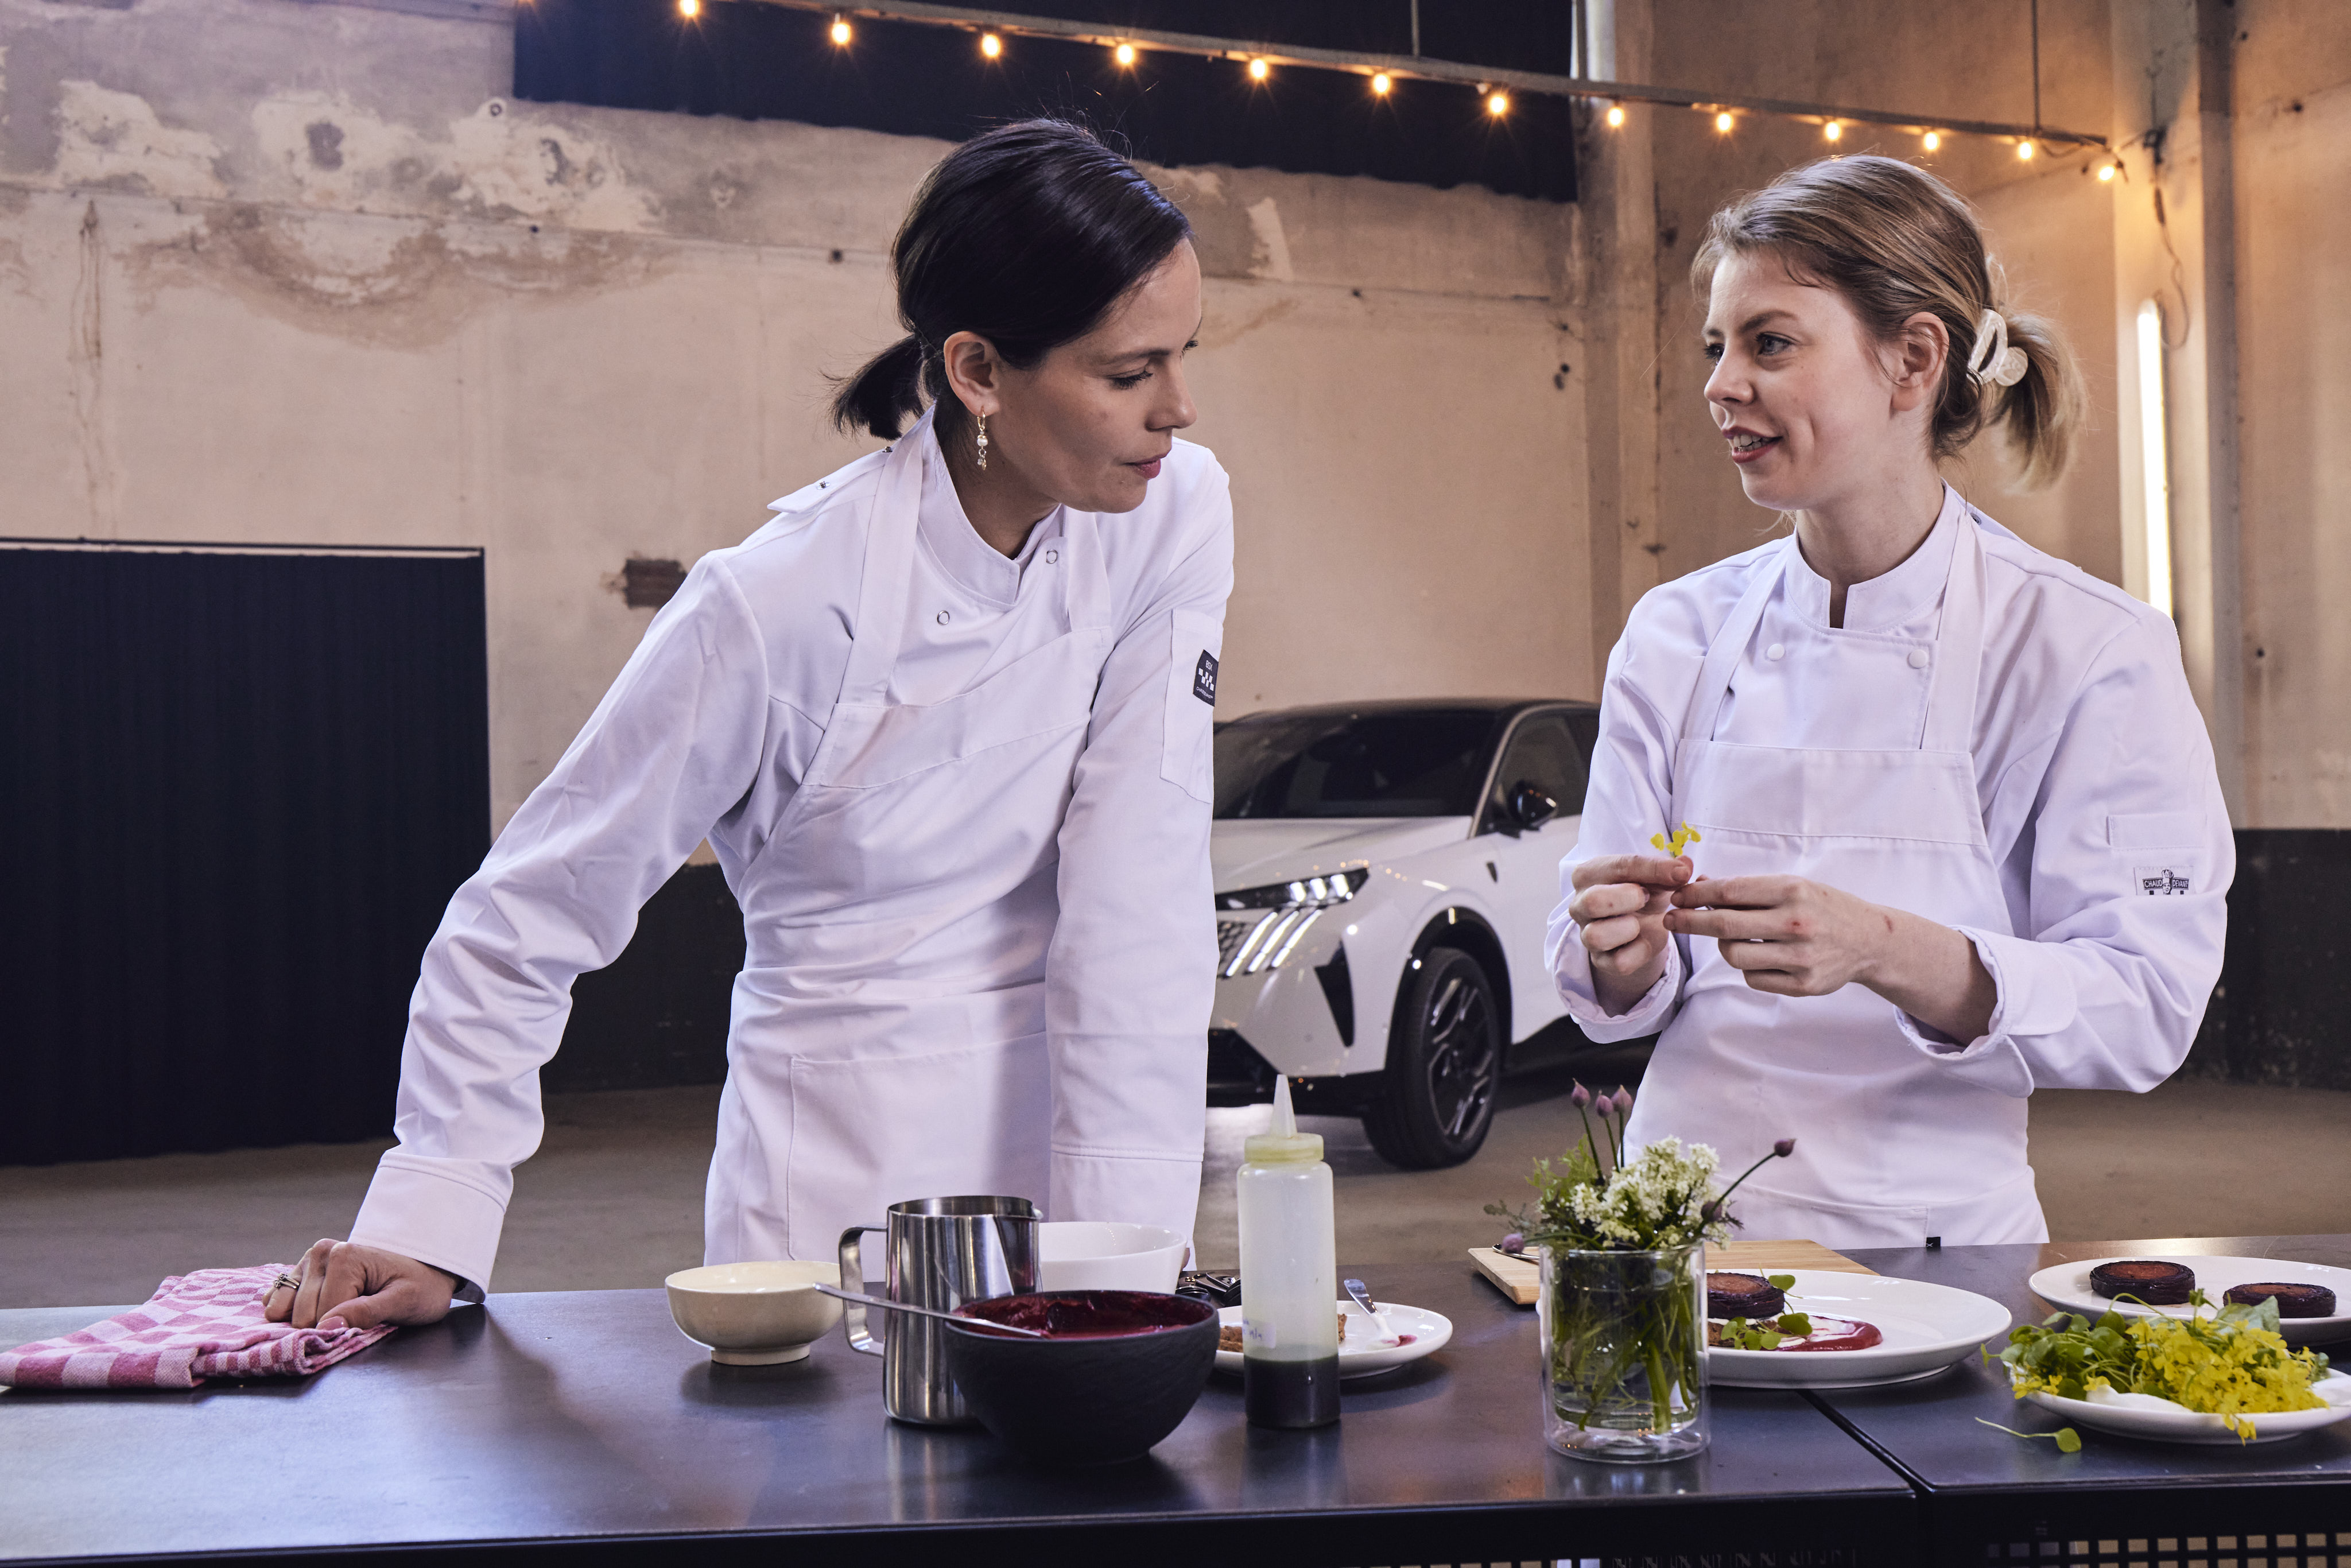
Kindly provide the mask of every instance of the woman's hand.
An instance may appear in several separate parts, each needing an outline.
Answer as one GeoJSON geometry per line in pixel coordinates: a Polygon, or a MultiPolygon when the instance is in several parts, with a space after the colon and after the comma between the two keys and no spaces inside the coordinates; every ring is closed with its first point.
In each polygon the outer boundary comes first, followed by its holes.
{"type": "Polygon", "coordinates": [[[1691,882],[1671,893],[1662,925],[1669,932],[1717,938],[1724,960],[1741,972],[1748,987],[1777,996],[1828,995],[1853,982],[1865,986],[1930,1028],[1961,1043],[1985,1034],[1998,999],[1996,988],[1967,936],[1951,928],[1900,910],[1871,904],[1842,890],[1797,876],[1747,876],[1691,882]]]}
{"type": "Polygon", "coordinates": [[[1651,988],[1663,973],[1667,929],[1664,919],[1677,890],[1691,881],[1695,870],[1689,858],[1629,854],[1597,858],[1579,863],[1573,873],[1573,895],[1568,911],[1589,954],[1596,998],[1611,1015],[1624,1014],[1651,988]]]}
{"type": "Polygon", "coordinates": [[[299,1286],[290,1291],[282,1285],[271,1291],[265,1304],[265,1319],[308,1329],[338,1318],[350,1328],[370,1328],[385,1323],[415,1326],[435,1322],[447,1314],[457,1281],[446,1271],[388,1250],[323,1238],[308,1249],[296,1271],[299,1286]]]}

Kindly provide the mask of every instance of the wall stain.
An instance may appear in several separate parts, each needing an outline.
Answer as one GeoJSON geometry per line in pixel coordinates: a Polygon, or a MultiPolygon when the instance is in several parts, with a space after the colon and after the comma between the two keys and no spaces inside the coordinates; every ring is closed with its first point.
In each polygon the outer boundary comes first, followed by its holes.
{"type": "Polygon", "coordinates": [[[526,234],[509,227],[307,212],[245,203],[205,204],[174,231],[125,247],[118,258],[122,278],[147,305],[162,287],[210,286],[225,289],[267,315],[301,329],[367,344],[412,349],[445,341],[472,314],[531,298],[566,299],[640,285],[669,270],[668,246],[609,233],[526,234]]]}
{"type": "Polygon", "coordinates": [[[345,135],[340,128],[330,121],[313,121],[305,128],[312,166],[321,170],[330,171],[341,169],[344,162],[341,149],[345,135]]]}
{"type": "Polygon", "coordinates": [[[1248,311],[1228,311],[1212,303],[1207,312],[1197,340],[1203,349],[1222,349],[1290,315],[1300,307],[1295,296],[1273,299],[1248,311]]]}

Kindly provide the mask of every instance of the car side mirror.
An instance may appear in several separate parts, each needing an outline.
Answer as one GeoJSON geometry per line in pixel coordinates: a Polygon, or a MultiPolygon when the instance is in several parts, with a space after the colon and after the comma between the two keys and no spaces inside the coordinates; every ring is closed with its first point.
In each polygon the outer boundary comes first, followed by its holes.
{"type": "Polygon", "coordinates": [[[1520,829],[1529,831],[1539,829],[1555,815],[1559,810],[1557,801],[1531,781],[1521,780],[1511,787],[1508,794],[1506,806],[1508,818],[1520,829]]]}

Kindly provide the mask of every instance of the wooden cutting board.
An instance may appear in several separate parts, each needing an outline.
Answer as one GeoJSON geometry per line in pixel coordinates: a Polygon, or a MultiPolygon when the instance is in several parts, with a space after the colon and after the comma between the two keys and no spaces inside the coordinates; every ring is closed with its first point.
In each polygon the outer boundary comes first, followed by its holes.
{"type": "MultiPolygon", "coordinates": [[[[1813,1241],[1758,1239],[1708,1246],[1707,1267],[1764,1273],[1799,1270],[1864,1274],[1875,1271],[1813,1241]]],[[[1468,1255],[1483,1276],[1514,1303],[1523,1306],[1534,1305],[1538,1296],[1538,1270],[1535,1263],[1503,1254],[1492,1247],[1468,1249],[1468,1255]]]]}

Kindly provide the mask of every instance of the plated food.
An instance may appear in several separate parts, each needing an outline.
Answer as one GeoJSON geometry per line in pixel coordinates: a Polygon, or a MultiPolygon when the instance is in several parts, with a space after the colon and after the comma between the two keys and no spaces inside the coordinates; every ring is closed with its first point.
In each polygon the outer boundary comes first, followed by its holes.
{"type": "Polygon", "coordinates": [[[2351,1340],[2351,1317],[2341,1310],[2351,1295],[2351,1270],[2291,1260],[2217,1255],[2153,1254],[2140,1257],[2081,1260],[2043,1269],[2029,1277],[2028,1288],[2053,1306],[2095,1318],[2111,1309],[2126,1316],[2183,1312],[2188,1291],[2199,1288],[2216,1302],[2245,1300],[2235,1291],[2276,1298],[2281,1317],[2280,1331],[2288,1344],[2298,1346],[2351,1340]],[[2189,1284],[2174,1303],[2155,1302],[2135,1290],[2119,1298],[2102,1294],[2091,1276],[2116,1263],[2158,1263],[2177,1267],[2189,1275],[2189,1284]]]}
{"type": "MultiPolygon", "coordinates": [[[[1743,1332],[1725,1342],[1731,1319],[1709,1321],[1709,1380],[1728,1386],[1838,1388],[1868,1386],[1937,1375],[2009,1329],[2010,1312],[1996,1301],[1956,1288],[1893,1277],[1799,1270],[1764,1279],[1782,1293],[1783,1312],[1762,1320],[1742,1319],[1743,1332]],[[1765,1326],[1778,1340],[1768,1348],[1736,1342],[1765,1326]],[[1778,1327],[1792,1316],[1802,1319],[1802,1333],[1787,1333],[1778,1327]]],[[[1709,1301],[1716,1277],[1709,1275],[1709,1301]]]]}
{"type": "Polygon", "coordinates": [[[2014,1330],[2001,1354],[2017,1396],[2093,1427],[2134,1436],[2198,1443],[2273,1441],[2351,1417],[2351,1380],[2332,1373],[2325,1354],[2287,1346],[2274,1300],[2216,1306],[2197,1288],[2181,1312],[2130,1315],[2111,1309],[2094,1320],[2066,1311],[2014,1330]]]}
{"type": "MultiPolygon", "coordinates": [[[[1435,1312],[1384,1301],[1377,1304],[1398,1338],[1393,1343],[1382,1339],[1361,1309],[1351,1301],[1333,1303],[1343,1322],[1339,1355],[1342,1380],[1372,1375],[1399,1367],[1439,1350],[1449,1341],[1454,1328],[1449,1319],[1435,1312]]],[[[1238,1344],[1244,1310],[1237,1305],[1219,1312],[1221,1335],[1216,1360],[1217,1371],[1239,1375],[1244,1359],[1238,1344]]]]}
{"type": "Polygon", "coordinates": [[[2193,1270],[2179,1262],[2158,1260],[2117,1260],[2094,1267],[2090,1275],[2091,1289],[2098,1295],[2110,1299],[2129,1295],[2149,1305],[2186,1303],[2196,1282],[2193,1270]]]}

